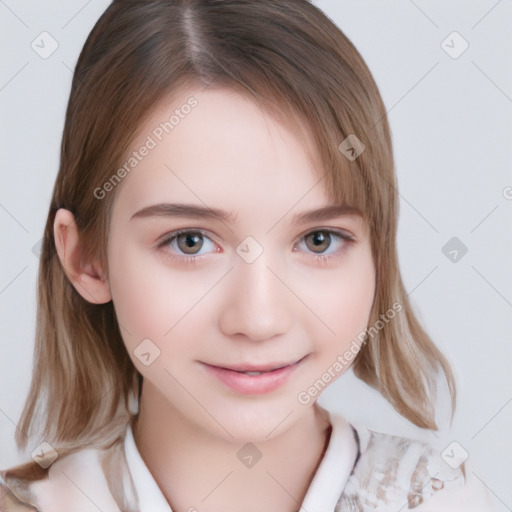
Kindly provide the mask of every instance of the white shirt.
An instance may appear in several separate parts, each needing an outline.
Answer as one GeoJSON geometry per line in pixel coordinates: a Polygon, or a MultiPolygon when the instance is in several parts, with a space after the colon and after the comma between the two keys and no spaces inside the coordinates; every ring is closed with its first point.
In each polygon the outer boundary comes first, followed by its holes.
{"type": "MultiPolygon", "coordinates": [[[[450,468],[438,452],[423,442],[374,432],[362,427],[355,427],[339,416],[329,412],[332,431],[326,451],[313,478],[302,503],[301,512],[351,512],[362,511],[395,512],[412,508],[419,512],[461,511],[468,512],[488,512],[492,510],[486,489],[467,467],[450,468]]],[[[43,471],[35,462],[0,472],[0,512],[33,510],[44,512],[121,512],[109,489],[102,465],[107,450],[84,449],[56,460],[47,471],[43,471]],[[28,477],[31,472],[41,473],[38,478],[28,477]]],[[[134,484],[139,506],[127,490],[126,495],[135,510],[142,512],[173,512],[139,453],[129,423],[122,448],[126,456],[127,468],[134,484]]]]}
{"type": "MultiPolygon", "coordinates": [[[[302,509],[308,512],[320,512],[333,511],[340,496],[351,471],[357,454],[358,448],[352,429],[346,420],[339,416],[330,414],[332,430],[327,449],[321,462],[313,478],[302,504],[302,509]]],[[[162,512],[173,512],[140,455],[135,444],[132,430],[128,428],[125,444],[128,465],[137,489],[141,511],[162,512]]]]}

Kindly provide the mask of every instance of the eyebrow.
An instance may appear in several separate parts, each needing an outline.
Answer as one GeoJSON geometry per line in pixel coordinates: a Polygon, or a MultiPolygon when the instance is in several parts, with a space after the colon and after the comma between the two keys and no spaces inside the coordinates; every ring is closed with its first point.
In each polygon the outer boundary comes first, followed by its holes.
{"type": "MultiPolygon", "coordinates": [[[[163,217],[191,218],[198,219],[209,219],[227,222],[237,222],[237,215],[233,212],[224,210],[200,205],[180,203],[161,203],[145,207],[133,214],[130,221],[136,218],[163,217]]],[[[292,222],[296,224],[327,220],[339,217],[362,215],[361,210],[355,207],[340,205],[328,205],[318,209],[310,210],[299,213],[293,215],[292,222]]]]}

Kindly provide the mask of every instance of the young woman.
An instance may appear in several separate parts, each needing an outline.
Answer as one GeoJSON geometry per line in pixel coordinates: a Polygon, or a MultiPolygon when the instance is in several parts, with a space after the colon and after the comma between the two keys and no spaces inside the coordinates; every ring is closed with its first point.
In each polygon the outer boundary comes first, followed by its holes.
{"type": "Polygon", "coordinates": [[[2,510],[89,511],[270,512],[383,510],[489,510],[488,496],[464,464],[449,466],[433,448],[420,442],[358,428],[316,404],[321,392],[352,365],[356,375],[381,392],[403,416],[422,428],[436,429],[433,404],[438,373],[445,375],[455,406],[455,388],[450,366],[415,319],[402,284],[396,254],[397,196],[390,134],[383,103],[368,68],[352,44],[316,7],[304,0],[115,0],[90,33],[76,67],[63,135],[61,161],[45,230],[39,277],[38,314],[34,376],[16,439],[19,449],[31,448],[33,462],[2,471],[2,510]]]}

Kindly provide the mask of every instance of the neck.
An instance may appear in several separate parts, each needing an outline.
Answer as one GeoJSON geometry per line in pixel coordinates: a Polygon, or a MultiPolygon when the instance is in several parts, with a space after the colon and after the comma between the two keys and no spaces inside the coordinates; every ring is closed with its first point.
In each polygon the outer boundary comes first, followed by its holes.
{"type": "Polygon", "coordinates": [[[133,426],[134,439],[141,456],[174,512],[184,512],[198,509],[202,512],[219,511],[232,512],[294,512],[298,510],[326,449],[330,433],[330,425],[327,412],[316,405],[311,408],[285,431],[253,444],[248,438],[245,442],[223,439],[193,423],[177,411],[149,382],[145,381],[142,390],[138,415],[133,426]]]}

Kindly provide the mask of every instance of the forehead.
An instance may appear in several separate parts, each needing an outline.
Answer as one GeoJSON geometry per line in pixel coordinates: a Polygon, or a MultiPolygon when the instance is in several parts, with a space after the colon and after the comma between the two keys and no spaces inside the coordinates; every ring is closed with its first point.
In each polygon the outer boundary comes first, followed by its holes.
{"type": "Polygon", "coordinates": [[[253,206],[259,210],[278,200],[283,211],[300,202],[319,204],[327,201],[322,169],[318,162],[312,141],[307,132],[307,127],[296,119],[288,119],[271,114],[246,96],[227,89],[198,87],[182,90],[159,104],[143,124],[125,156],[128,170],[117,194],[118,207],[128,208],[134,211],[151,203],[177,200],[222,207],[229,205],[236,209],[248,206],[247,202],[250,198],[253,206]]]}

